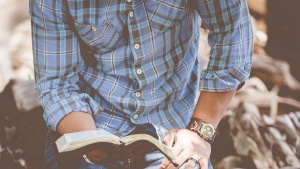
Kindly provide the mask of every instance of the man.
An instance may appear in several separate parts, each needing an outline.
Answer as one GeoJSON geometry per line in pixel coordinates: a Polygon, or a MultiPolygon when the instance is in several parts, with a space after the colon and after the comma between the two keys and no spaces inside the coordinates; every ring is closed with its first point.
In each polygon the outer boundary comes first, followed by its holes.
{"type": "MultiPolygon", "coordinates": [[[[88,130],[103,129],[121,137],[138,131],[152,133],[171,148],[176,157],[177,163],[184,168],[192,168],[201,166],[202,169],[213,168],[208,160],[210,155],[212,141],[215,135],[215,130],[237,88],[248,78],[251,64],[252,42],[252,33],[247,6],[244,0],[232,0],[228,1],[218,0],[130,0],[124,1],[110,0],[106,1],[88,0],[60,0],[54,1],[30,0],[30,8],[32,19],[33,47],[36,78],[36,88],[40,94],[40,99],[45,111],[44,116],[46,122],[49,127],[48,140],[46,147],[47,167],[52,168],[57,168],[51,145],[60,134],[88,130]],[[212,49],[209,63],[207,69],[200,74],[197,52],[200,24],[201,20],[210,31],[209,40],[212,49]],[[197,98],[200,83],[201,96],[197,98]]],[[[84,155],[85,159],[80,159],[68,164],[66,168],[120,168],[120,165],[130,168],[172,168],[176,167],[156,151],[138,152],[146,146],[140,145],[134,153],[124,155],[124,160],[111,161],[103,158],[101,149],[92,151],[84,155]]]]}

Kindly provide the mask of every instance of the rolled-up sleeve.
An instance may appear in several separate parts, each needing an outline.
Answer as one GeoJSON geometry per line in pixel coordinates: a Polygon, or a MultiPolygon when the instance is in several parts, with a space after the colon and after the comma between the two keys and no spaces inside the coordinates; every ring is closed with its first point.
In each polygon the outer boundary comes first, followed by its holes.
{"type": "Polygon", "coordinates": [[[201,74],[201,79],[200,90],[214,92],[224,92],[229,91],[241,86],[249,76],[251,67],[253,43],[252,29],[249,12],[245,0],[193,0],[195,4],[197,11],[201,17],[204,25],[209,31],[208,41],[211,48],[210,56],[207,68],[201,74]]]}
{"type": "Polygon", "coordinates": [[[30,11],[32,22],[32,36],[34,64],[35,72],[36,88],[40,95],[40,101],[44,109],[44,118],[49,128],[55,131],[58,124],[63,117],[69,113],[75,111],[79,111],[92,114],[98,109],[97,105],[93,99],[85,93],[81,93],[78,83],[79,79],[78,74],[84,65],[83,60],[80,54],[80,47],[75,34],[69,28],[66,10],[65,1],[59,0],[51,1],[53,0],[30,0],[30,11]]]}

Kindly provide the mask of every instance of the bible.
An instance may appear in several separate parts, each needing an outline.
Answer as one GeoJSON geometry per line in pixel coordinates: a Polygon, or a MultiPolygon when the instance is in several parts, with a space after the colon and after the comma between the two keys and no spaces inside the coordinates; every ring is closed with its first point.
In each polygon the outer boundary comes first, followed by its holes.
{"type": "Polygon", "coordinates": [[[105,152],[113,154],[117,156],[116,160],[124,156],[121,151],[135,143],[142,142],[146,142],[149,146],[149,144],[153,146],[162,153],[176,166],[179,166],[176,162],[175,157],[173,154],[171,149],[161,142],[152,136],[148,134],[134,134],[126,136],[121,138],[106,131],[101,129],[99,130],[94,130],[78,132],[65,134],[60,137],[55,143],[53,147],[56,152],[56,158],[59,157],[59,161],[66,161],[71,160],[77,157],[81,157],[85,154],[92,150],[99,149],[103,150],[105,152]]]}

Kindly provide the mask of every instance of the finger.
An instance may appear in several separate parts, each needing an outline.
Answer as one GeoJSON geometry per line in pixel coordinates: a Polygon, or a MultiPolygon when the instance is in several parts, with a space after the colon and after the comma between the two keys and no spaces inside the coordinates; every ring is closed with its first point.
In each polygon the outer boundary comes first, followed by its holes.
{"type": "MultiPolygon", "coordinates": [[[[182,151],[181,153],[176,156],[176,161],[179,166],[181,166],[186,162],[189,157],[191,157],[191,153],[188,151],[182,151]]],[[[171,165],[169,165],[168,169],[176,169],[177,167],[178,166],[174,166],[172,163],[171,165]]]]}
{"type": "Polygon", "coordinates": [[[189,158],[186,162],[186,164],[185,169],[194,169],[196,166],[198,162],[196,162],[192,160],[189,160],[189,158]]]}
{"type": "Polygon", "coordinates": [[[198,161],[201,169],[208,169],[208,159],[204,158],[203,158],[198,161]]]}
{"type": "Polygon", "coordinates": [[[160,164],[159,169],[165,169],[172,163],[166,158],[164,158],[163,162],[160,164]]]}
{"type": "MultiPolygon", "coordinates": [[[[172,151],[173,153],[176,158],[176,163],[179,164],[177,161],[177,156],[183,151],[183,147],[179,144],[175,144],[173,148],[172,147],[172,151]]],[[[171,163],[171,161],[166,158],[165,158],[161,164],[160,167],[161,168],[163,169],[168,167],[171,163]]]]}
{"type": "Polygon", "coordinates": [[[172,147],[174,142],[176,142],[176,130],[174,129],[170,130],[169,130],[164,138],[163,143],[169,147],[172,147]]]}

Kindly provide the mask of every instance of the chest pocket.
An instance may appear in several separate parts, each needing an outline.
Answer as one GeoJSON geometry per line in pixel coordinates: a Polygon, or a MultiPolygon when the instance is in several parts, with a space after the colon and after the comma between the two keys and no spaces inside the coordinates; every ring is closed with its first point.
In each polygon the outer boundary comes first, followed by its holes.
{"type": "Polygon", "coordinates": [[[163,32],[171,28],[180,22],[187,14],[187,0],[149,0],[146,2],[147,12],[147,13],[151,27],[153,32],[158,34],[163,32]]]}
{"type": "Polygon", "coordinates": [[[93,51],[104,53],[105,52],[111,51],[117,48],[119,42],[121,38],[121,37],[118,31],[113,24],[112,20],[108,20],[102,24],[98,25],[82,24],[75,23],[75,27],[82,41],[93,51]]]}

